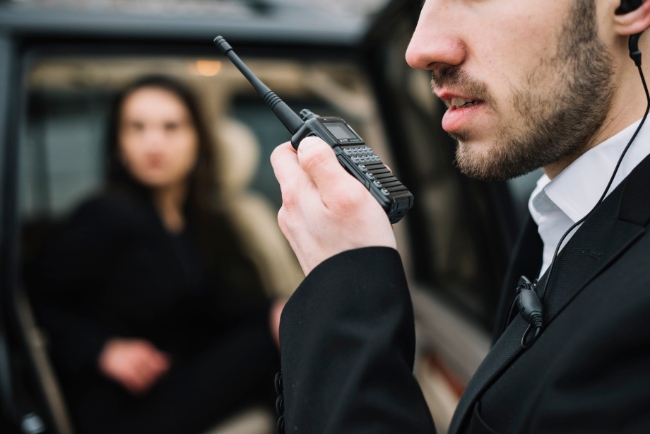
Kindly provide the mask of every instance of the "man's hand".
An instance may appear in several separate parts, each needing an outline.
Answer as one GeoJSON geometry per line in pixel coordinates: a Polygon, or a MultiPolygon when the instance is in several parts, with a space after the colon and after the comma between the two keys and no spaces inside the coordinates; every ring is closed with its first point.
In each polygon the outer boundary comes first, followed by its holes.
{"type": "Polygon", "coordinates": [[[347,172],[339,163],[332,149],[319,138],[309,137],[302,141],[296,153],[289,142],[281,145],[272,153],[271,162],[282,191],[283,204],[278,216],[280,228],[291,245],[306,276],[319,264],[330,257],[347,250],[372,246],[397,247],[391,225],[385,212],[364,186],[347,172]]]}
{"type": "Polygon", "coordinates": [[[113,338],[106,343],[99,358],[99,366],[102,373],[120,384],[132,393],[136,395],[142,394],[149,390],[170,368],[170,361],[168,356],[160,351],[146,340],[113,338]]]}

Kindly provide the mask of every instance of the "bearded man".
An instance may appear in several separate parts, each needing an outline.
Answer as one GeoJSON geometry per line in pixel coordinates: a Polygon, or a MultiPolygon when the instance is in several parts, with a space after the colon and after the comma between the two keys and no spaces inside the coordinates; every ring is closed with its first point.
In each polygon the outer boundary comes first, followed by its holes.
{"type": "MultiPolygon", "coordinates": [[[[412,67],[431,71],[434,93],[448,105],[442,127],[458,141],[457,164],[466,175],[485,180],[506,180],[543,166],[544,173],[528,204],[532,216],[520,240],[518,253],[539,247],[539,285],[534,289],[543,300],[543,324],[533,336],[523,315],[505,315],[515,299],[519,270],[511,268],[501,304],[500,336],[463,394],[450,428],[450,433],[617,432],[650,432],[650,234],[650,127],[641,123],[648,102],[636,64],[631,61],[628,43],[650,26],[650,0],[426,0],[405,58],[412,67]]],[[[286,305],[281,324],[282,375],[277,378],[280,408],[279,430],[294,433],[435,433],[428,407],[412,374],[414,354],[414,328],[411,302],[391,226],[383,210],[370,194],[341,168],[331,148],[317,138],[307,138],[295,153],[289,143],[279,146],[271,159],[284,196],[278,222],[300,260],[306,279],[286,305]]],[[[639,47],[648,51],[650,43],[641,37],[639,47]]]]}

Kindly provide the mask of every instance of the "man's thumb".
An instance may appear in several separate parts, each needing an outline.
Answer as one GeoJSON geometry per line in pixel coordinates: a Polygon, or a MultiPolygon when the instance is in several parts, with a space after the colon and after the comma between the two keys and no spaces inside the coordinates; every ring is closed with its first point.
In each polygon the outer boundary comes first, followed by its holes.
{"type": "Polygon", "coordinates": [[[324,199],[331,194],[339,195],[342,188],[346,188],[342,184],[349,181],[349,176],[338,160],[332,148],[319,138],[315,137],[306,137],[300,144],[298,148],[298,159],[302,168],[312,180],[324,199]]]}

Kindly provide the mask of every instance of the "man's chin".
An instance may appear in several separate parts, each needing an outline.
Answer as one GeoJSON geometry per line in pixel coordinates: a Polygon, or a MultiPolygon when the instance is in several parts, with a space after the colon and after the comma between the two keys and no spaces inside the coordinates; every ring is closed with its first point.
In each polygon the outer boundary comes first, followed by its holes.
{"type": "Polygon", "coordinates": [[[459,141],[456,153],[456,165],[463,174],[473,179],[489,182],[500,181],[504,181],[518,177],[532,171],[519,164],[509,155],[502,150],[496,149],[494,144],[471,143],[464,141],[459,141]]]}

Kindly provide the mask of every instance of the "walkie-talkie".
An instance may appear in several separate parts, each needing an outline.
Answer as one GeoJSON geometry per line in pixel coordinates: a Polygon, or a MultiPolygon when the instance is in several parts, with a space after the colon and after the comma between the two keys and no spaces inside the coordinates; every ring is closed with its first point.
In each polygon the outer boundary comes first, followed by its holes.
{"type": "Polygon", "coordinates": [[[333,117],[321,117],[306,109],[302,110],[299,116],[258,78],[252,72],[234,52],[232,48],[223,37],[219,36],[213,40],[217,46],[244,75],[292,135],[291,143],[296,150],[301,141],[308,136],[317,136],[332,147],[339,161],[346,170],[364,185],[381,205],[387,214],[391,223],[397,223],[413,206],[414,198],[408,189],[401,183],[364,142],[362,138],[341,118],[333,117]]]}

